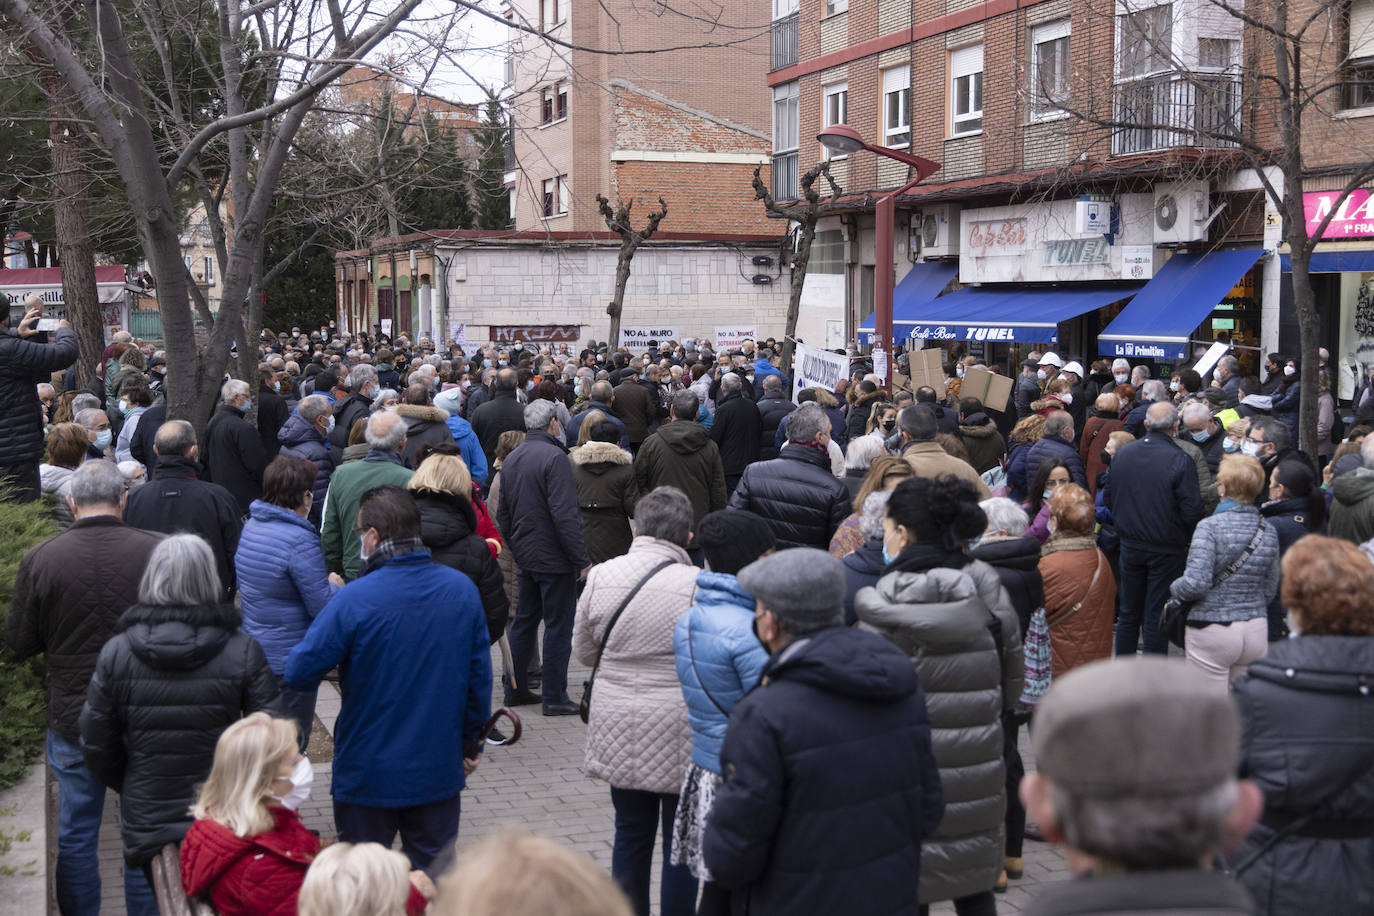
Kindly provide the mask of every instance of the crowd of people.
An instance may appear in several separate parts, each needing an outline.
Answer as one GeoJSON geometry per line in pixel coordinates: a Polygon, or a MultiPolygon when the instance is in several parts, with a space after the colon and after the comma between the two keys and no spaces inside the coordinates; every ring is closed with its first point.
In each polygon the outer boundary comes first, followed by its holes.
{"type": "Polygon", "coordinates": [[[1211,373],[1029,353],[1005,405],[961,395],[962,380],[983,361],[953,351],[942,385],[889,392],[862,362],[832,389],[793,386],[770,339],[718,354],[706,341],[669,341],[635,352],[602,344],[471,348],[319,331],[263,334],[253,385],[230,377],[205,428],[165,415],[162,353],[120,332],[79,387],[70,327],[39,336],[31,312],[0,333],[0,460],[12,500],[45,500],[61,533],[25,553],[5,634],[15,654],[47,658],[48,762],[58,786],[57,904],[64,915],[99,912],[97,844],[106,790],[120,793],[127,911],[154,914],[153,862],[177,845],[184,893],[232,914],[650,913],[655,848],[660,851],[658,913],[921,912],[945,900],[962,916],[997,913],[996,894],[1023,877],[1026,842],[1061,843],[1076,881],[1044,887],[1027,912],[1297,913],[1312,899],[1339,913],[1374,906],[1374,742],[1366,712],[1374,651],[1374,439],[1369,424],[1340,422],[1325,370],[1318,455],[1298,451],[1295,361],[1271,354],[1263,384],[1226,355],[1211,373]],[[464,791],[493,742],[492,701],[586,721],[584,773],[608,784],[615,829],[609,878],[586,858],[530,834],[506,833],[455,856],[464,791]],[[341,693],[329,790],[337,842],[308,831],[297,813],[316,787],[308,752],[320,682],[336,670],[341,693]],[[572,658],[593,672],[577,697],[567,681],[572,658]],[[1018,747],[1026,726],[1036,759],[1029,774],[1018,747]]]}

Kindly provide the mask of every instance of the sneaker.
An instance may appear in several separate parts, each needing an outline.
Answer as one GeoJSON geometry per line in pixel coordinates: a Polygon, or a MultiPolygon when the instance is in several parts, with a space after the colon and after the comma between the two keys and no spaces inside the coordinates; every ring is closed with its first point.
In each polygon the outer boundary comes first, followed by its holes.
{"type": "Polygon", "coordinates": [[[486,738],[486,744],[493,746],[501,746],[507,743],[507,736],[499,730],[493,728],[488,734],[486,738]]]}

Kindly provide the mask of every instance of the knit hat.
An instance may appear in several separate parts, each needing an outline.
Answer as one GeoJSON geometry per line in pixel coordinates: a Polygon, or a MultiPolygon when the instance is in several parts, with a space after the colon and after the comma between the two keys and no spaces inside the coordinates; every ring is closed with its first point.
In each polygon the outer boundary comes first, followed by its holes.
{"type": "Polygon", "coordinates": [[[1057,680],[1037,707],[1031,740],[1038,771],[1074,796],[1093,798],[1130,798],[1151,799],[1202,793],[1235,777],[1239,763],[1240,725],[1236,707],[1229,696],[1216,690],[1197,668],[1183,661],[1147,656],[1104,660],[1084,665],[1057,680]]]}
{"type": "Polygon", "coordinates": [[[780,618],[785,628],[794,636],[842,624],[843,620],[843,605],[845,593],[845,571],[841,561],[824,551],[813,548],[796,548],[784,550],[764,557],[743,568],[738,575],[739,585],[780,618]]]}
{"type": "Polygon", "coordinates": [[[742,568],[776,547],[776,538],[770,525],[761,517],[746,510],[725,509],[713,512],[702,518],[695,535],[695,544],[704,551],[710,569],[715,572],[738,574],[742,568]]]}
{"type": "Polygon", "coordinates": [[[460,388],[455,387],[444,390],[434,397],[434,406],[447,411],[452,416],[459,416],[462,404],[462,392],[460,388]]]}

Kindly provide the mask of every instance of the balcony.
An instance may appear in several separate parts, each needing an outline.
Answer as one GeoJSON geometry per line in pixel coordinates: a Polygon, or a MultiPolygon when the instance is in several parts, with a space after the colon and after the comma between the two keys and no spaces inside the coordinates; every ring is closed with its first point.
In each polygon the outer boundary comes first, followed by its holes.
{"type": "Polygon", "coordinates": [[[799,20],[799,13],[794,12],[789,15],[772,21],[771,30],[771,47],[770,70],[774,71],[794,65],[798,62],[799,20]]]}
{"type": "Polygon", "coordinates": [[[789,153],[775,154],[772,159],[771,176],[771,192],[774,199],[779,201],[796,199],[798,195],[799,176],[798,171],[798,153],[794,151],[789,153]]]}
{"type": "Polygon", "coordinates": [[[1239,77],[1227,74],[1189,74],[1168,73],[1117,84],[1115,92],[1112,155],[1124,155],[1173,148],[1235,148],[1240,128],[1241,89],[1239,77]]]}

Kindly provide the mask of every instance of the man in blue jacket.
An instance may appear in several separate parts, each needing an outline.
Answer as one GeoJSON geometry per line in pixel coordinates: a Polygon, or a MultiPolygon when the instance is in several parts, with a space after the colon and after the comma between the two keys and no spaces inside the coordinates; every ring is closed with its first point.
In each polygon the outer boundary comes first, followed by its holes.
{"type": "Polygon", "coordinates": [[[434,563],[420,539],[420,515],[412,496],[400,487],[388,485],[369,490],[362,498],[356,520],[366,558],[361,577],[340,590],[312,623],[303,640],[289,653],[284,674],[290,688],[309,691],[336,665],[340,666],[343,702],[337,725],[332,790],[339,839],[346,842],[377,842],[389,848],[399,829],[403,850],[416,868],[429,868],[435,857],[453,844],[458,832],[461,790],[480,760],[479,734],[490,713],[492,678],[487,627],[479,592],[468,576],[434,563]]]}

